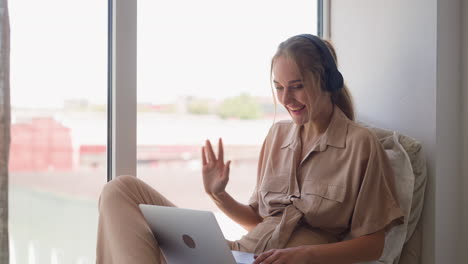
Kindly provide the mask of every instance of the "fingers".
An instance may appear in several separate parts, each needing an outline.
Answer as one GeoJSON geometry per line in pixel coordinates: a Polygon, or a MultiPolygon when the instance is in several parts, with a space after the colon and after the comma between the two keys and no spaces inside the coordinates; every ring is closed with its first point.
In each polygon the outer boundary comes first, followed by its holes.
{"type": "Polygon", "coordinates": [[[224,174],[229,180],[229,176],[230,166],[231,160],[230,160],[228,161],[227,161],[225,166],[224,169],[224,174]]]}
{"type": "Polygon", "coordinates": [[[216,158],[212,148],[211,144],[209,140],[206,140],[206,148],[205,146],[208,156],[207,154],[208,158],[208,161],[211,162],[215,162],[216,160],[216,158]]]}
{"type": "Polygon", "coordinates": [[[221,138],[219,138],[218,145],[218,159],[217,159],[212,147],[211,142],[208,140],[207,139],[205,145],[204,149],[205,153],[204,158],[208,157],[207,161],[209,162],[214,161],[214,162],[219,161],[224,164],[224,154],[223,143],[221,138]]]}
{"type": "Polygon", "coordinates": [[[223,139],[219,138],[218,145],[218,160],[222,162],[224,165],[224,158],[223,147],[222,140],[223,139]]]}
{"type": "Polygon", "coordinates": [[[284,264],[286,263],[280,260],[275,260],[277,261],[272,262],[272,264],[284,264]]]}
{"type": "Polygon", "coordinates": [[[206,156],[205,152],[205,148],[203,146],[201,149],[202,161],[202,165],[206,165],[207,164],[207,160],[205,154],[206,156]]]}
{"type": "Polygon", "coordinates": [[[257,257],[253,263],[254,264],[259,264],[263,262],[265,260],[272,255],[273,255],[274,251],[275,250],[270,250],[268,251],[267,251],[261,254],[257,257]]]}

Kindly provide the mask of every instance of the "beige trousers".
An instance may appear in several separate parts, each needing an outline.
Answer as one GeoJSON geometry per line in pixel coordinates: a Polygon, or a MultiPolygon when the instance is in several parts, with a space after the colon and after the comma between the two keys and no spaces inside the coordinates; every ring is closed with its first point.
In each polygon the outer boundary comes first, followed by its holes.
{"type": "MultiPolygon", "coordinates": [[[[130,263],[141,264],[166,264],[164,257],[152,232],[138,206],[140,204],[149,204],[167,206],[176,206],[146,183],[133,176],[120,176],[106,184],[103,189],[99,201],[99,215],[96,264],[126,264],[130,263]]],[[[253,250],[258,243],[260,238],[268,230],[272,230],[270,221],[264,221],[238,241],[226,241],[231,250],[254,252],[253,250]]],[[[300,245],[309,245],[336,242],[329,239],[320,231],[302,226],[297,228],[286,247],[292,247],[300,245]]]]}
{"type": "Polygon", "coordinates": [[[167,206],[176,206],[147,184],[133,176],[120,176],[106,184],[103,189],[99,201],[99,215],[96,264],[119,264],[137,263],[147,264],[166,263],[157,242],[143,216],[138,206],[140,203],[167,206]]]}
{"type": "MultiPolygon", "coordinates": [[[[175,205],[150,186],[141,180],[133,176],[124,175],[116,178],[105,185],[101,193],[99,201],[99,217],[96,256],[96,264],[126,264],[130,263],[141,264],[166,264],[165,259],[151,230],[143,216],[138,206],[140,204],[149,204],[175,207],[175,205]]],[[[236,242],[226,240],[229,247],[233,250],[242,250],[243,248],[236,242]]]]}

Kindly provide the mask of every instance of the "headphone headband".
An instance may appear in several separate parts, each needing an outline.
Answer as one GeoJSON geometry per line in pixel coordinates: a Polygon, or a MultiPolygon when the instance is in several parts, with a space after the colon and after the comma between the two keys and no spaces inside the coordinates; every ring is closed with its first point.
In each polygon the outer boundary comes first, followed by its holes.
{"type": "Polygon", "coordinates": [[[337,66],[333,57],[323,40],[316,36],[311,34],[301,34],[296,36],[297,37],[305,38],[309,40],[317,47],[321,54],[324,61],[325,71],[325,83],[326,87],[325,88],[327,91],[334,92],[339,90],[343,88],[344,82],[342,75],[337,68],[337,66]]]}

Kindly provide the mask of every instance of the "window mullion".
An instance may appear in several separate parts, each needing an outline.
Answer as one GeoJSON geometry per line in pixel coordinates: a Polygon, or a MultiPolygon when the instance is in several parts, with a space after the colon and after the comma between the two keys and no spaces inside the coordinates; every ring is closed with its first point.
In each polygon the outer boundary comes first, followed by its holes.
{"type": "Polygon", "coordinates": [[[136,93],[137,85],[136,81],[137,53],[137,1],[119,0],[112,0],[112,38],[111,89],[110,93],[111,99],[111,116],[110,120],[111,126],[110,138],[111,145],[109,149],[111,160],[109,169],[113,179],[119,175],[136,175],[136,127],[137,123],[136,108],[136,93]]]}

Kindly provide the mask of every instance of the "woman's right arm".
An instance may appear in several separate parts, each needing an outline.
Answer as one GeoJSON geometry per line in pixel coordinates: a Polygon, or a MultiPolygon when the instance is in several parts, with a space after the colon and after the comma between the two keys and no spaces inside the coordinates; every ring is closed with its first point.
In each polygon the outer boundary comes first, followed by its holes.
{"type": "Polygon", "coordinates": [[[214,195],[210,195],[210,196],[217,206],[229,217],[249,231],[252,229],[263,220],[262,218],[251,206],[239,203],[230,195],[226,192],[224,192],[214,195]]]}
{"type": "Polygon", "coordinates": [[[207,140],[204,147],[202,147],[202,162],[203,167],[202,171],[205,190],[208,195],[212,198],[215,203],[226,215],[245,228],[245,229],[250,230],[263,220],[260,216],[251,206],[242,204],[237,201],[225,191],[225,189],[229,179],[229,171],[230,161],[224,162],[224,157],[222,140],[219,138],[218,149],[218,157],[215,156],[211,143],[207,140]]]}

